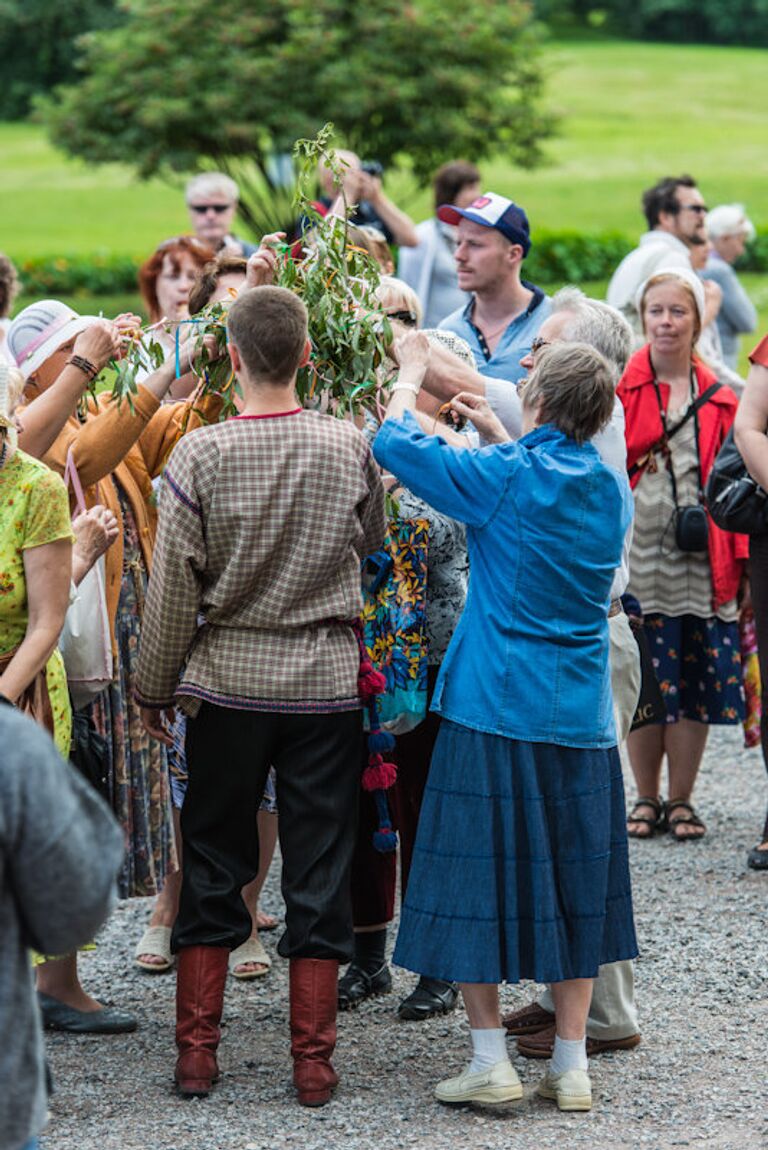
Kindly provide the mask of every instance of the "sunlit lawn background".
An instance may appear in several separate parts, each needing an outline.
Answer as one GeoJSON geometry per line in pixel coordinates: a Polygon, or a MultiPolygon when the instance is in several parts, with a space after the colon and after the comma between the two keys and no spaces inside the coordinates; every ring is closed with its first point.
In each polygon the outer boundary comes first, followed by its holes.
{"type": "MultiPolygon", "coordinates": [[[[546,145],[547,165],[529,173],[513,168],[500,156],[482,164],[483,185],[513,197],[528,210],[535,244],[536,229],[596,232],[617,229],[633,239],[645,228],[639,208],[640,191],[663,175],[688,171],[696,177],[709,204],[742,201],[756,224],[768,227],[768,72],[765,50],[577,40],[552,42],[546,52],[549,106],[560,118],[558,136],[546,145]]],[[[65,158],[51,147],[41,126],[0,123],[0,248],[16,259],[107,251],[142,258],[161,240],[190,229],[180,188],[157,181],[138,183],[127,166],[115,165],[96,167],[65,158]]],[[[393,173],[386,183],[389,194],[419,221],[431,212],[430,189],[417,187],[408,173],[393,173]]],[[[768,331],[768,275],[744,275],[744,283],[759,309],[761,331],[768,331]]],[[[138,297],[79,297],[72,301],[80,310],[101,309],[107,314],[138,303],[138,297]]],[[[591,294],[603,295],[605,283],[583,285],[591,294]]]]}

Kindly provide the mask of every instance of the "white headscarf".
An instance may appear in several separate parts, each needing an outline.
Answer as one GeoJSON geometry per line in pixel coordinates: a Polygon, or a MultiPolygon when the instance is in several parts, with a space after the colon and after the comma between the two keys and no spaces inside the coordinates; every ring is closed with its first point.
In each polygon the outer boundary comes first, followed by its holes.
{"type": "Polygon", "coordinates": [[[705,299],[704,287],[701,280],[693,269],[677,266],[659,268],[642,283],[635,296],[635,305],[638,315],[642,316],[642,304],[648,283],[661,277],[668,277],[682,281],[692,290],[698,313],[700,326],[704,325],[705,299]]]}

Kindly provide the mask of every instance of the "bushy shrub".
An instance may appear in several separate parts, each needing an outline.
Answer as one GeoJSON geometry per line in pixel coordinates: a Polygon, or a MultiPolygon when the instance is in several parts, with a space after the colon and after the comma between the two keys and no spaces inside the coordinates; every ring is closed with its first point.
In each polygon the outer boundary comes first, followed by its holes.
{"type": "Polygon", "coordinates": [[[577,283],[581,281],[605,279],[611,275],[620,261],[633,247],[633,243],[620,233],[582,234],[575,232],[538,232],[534,232],[531,252],[525,263],[525,277],[537,283],[546,284],[566,281],[577,283]]]}

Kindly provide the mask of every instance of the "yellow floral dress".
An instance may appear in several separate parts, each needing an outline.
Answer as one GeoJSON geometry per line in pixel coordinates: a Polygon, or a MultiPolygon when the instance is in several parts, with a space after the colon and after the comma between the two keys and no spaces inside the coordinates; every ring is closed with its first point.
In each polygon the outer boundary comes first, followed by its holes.
{"type": "MultiPolygon", "coordinates": [[[[7,655],[19,645],[25,636],[28,620],[28,606],[23,556],[24,550],[64,539],[73,540],[67,492],[62,479],[39,461],[17,450],[13,457],[0,470],[0,655],[7,655]]],[[[54,740],[61,754],[68,758],[71,739],[71,712],[64,665],[59,651],[55,649],[46,666],[46,676],[54,720],[54,740]]]]}

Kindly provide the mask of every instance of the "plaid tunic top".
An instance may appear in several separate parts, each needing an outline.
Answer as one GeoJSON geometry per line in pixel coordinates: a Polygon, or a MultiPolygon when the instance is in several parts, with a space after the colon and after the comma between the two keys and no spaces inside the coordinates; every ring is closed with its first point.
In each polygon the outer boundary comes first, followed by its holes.
{"type": "Polygon", "coordinates": [[[175,448],[163,475],[157,540],[142,629],[137,696],[139,704],[165,708],[176,698],[185,711],[194,716],[203,700],[236,708],[273,711],[324,712],[357,708],[358,645],[350,624],[361,612],[360,560],[381,545],[385,530],[384,490],[367,442],[352,424],[300,409],[273,415],[237,418],[189,433],[175,448]]]}

